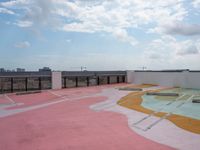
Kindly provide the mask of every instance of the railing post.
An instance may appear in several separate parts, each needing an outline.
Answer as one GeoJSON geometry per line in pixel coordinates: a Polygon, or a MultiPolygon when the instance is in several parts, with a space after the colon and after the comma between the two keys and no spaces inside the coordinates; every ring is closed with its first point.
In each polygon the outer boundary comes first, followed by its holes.
{"type": "Polygon", "coordinates": [[[41,77],[38,78],[39,82],[39,90],[43,89],[42,88],[41,83],[41,77]]]}
{"type": "Polygon", "coordinates": [[[117,83],[119,83],[119,76],[117,76],[117,83]]]}
{"type": "Polygon", "coordinates": [[[97,85],[100,85],[100,80],[98,75],[97,78],[97,85]]]}
{"type": "Polygon", "coordinates": [[[107,76],[107,84],[110,84],[110,76],[107,76]]]}
{"type": "Polygon", "coordinates": [[[26,76],[25,81],[25,90],[28,91],[28,78],[26,76]]]}
{"type": "Polygon", "coordinates": [[[11,79],[11,91],[13,94],[13,76],[11,79]]]}
{"type": "Polygon", "coordinates": [[[64,77],[64,88],[68,87],[66,85],[66,77],[64,77]]]}
{"type": "Polygon", "coordinates": [[[87,76],[87,86],[89,86],[89,76],[87,76]]]}
{"type": "Polygon", "coordinates": [[[76,82],[76,87],[78,87],[78,77],[75,78],[76,82]]]}
{"type": "Polygon", "coordinates": [[[122,80],[124,84],[125,81],[125,76],[122,76],[122,80]]]}

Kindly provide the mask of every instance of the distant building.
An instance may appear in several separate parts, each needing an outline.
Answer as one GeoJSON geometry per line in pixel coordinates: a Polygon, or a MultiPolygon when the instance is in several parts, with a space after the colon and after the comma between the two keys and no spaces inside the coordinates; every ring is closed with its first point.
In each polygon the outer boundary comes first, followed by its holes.
{"type": "Polygon", "coordinates": [[[48,67],[44,67],[41,69],[39,69],[39,72],[43,72],[50,71],[52,70],[48,67]]]}
{"type": "Polygon", "coordinates": [[[19,72],[25,72],[25,69],[21,68],[16,68],[16,71],[19,72]]]}
{"type": "Polygon", "coordinates": [[[7,71],[3,68],[0,68],[0,72],[5,72],[7,71]]]}

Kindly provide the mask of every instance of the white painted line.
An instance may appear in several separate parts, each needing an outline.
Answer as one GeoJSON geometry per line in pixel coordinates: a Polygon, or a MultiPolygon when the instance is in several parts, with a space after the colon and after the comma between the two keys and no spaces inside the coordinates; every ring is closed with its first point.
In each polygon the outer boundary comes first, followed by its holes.
{"type": "Polygon", "coordinates": [[[136,122],[133,124],[134,126],[149,118],[150,117],[151,117],[160,112],[162,111],[160,110],[162,110],[166,107],[179,100],[186,95],[184,93],[182,96],[177,98],[173,101],[169,102],[165,104],[160,108],[157,110],[146,116],[140,120],[136,122]]]}
{"type": "Polygon", "coordinates": [[[140,128],[142,127],[134,126],[136,128],[140,130],[145,131],[145,129],[140,128]]]}
{"type": "Polygon", "coordinates": [[[93,96],[83,96],[85,97],[71,98],[71,99],[64,97],[62,97],[54,99],[55,100],[57,101],[48,102],[43,104],[33,105],[35,106],[30,106],[23,108],[16,109],[10,110],[6,110],[6,112],[1,114],[0,112],[0,118],[1,118],[12,115],[19,113],[25,112],[28,111],[37,109],[42,108],[55,104],[67,101],[71,101],[80,100],[86,98],[91,97],[93,96]]]}
{"type": "Polygon", "coordinates": [[[4,95],[7,100],[8,100],[13,104],[15,104],[15,101],[12,99],[6,94],[4,95]]]}
{"type": "MultiPolygon", "coordinates": [[[[109,104],[103,107],[100,107],[96,108],[96,112],[97,111],[108,109],[112,107],[116,106],[116,103],[109,103],[109,104]]],[[[95,109],[94,107],[93,109],[95,109]]]]}
{"type": "Polygon", "coordinates": [[[99,105],[98,103],[92,107],[95,109],[96,107],[97,109],[103,107],[112,103],[112,101],[104,101],[106,102],[101,102],[99,105]]]}
{"type": "MultiPolygon", "coordinates": [[[[151,124],[145,129],[142,131],[146,131],[150,129],[157,124],[163,120],[167,118],[167,117],[172,115],[174,111],[182,106],[186,103],[190,101],[194,96],[194,95],[191,96],[186,100],[180,104],[179,104],[173,109],[174,110],[166,114],[156,121],[151,124]]],[[[178,100],[184,96],[186,95],[183,95],[176,100],[178,100]]],[[[135,125],[134,127],[136,127],[135,125]]]]}
{"type": "Polygon", "coordinates": [[[168,113],[166,114],[153,123],[149,125],[146,129],[143,130],[146,131],[150,129],[154,126],[160,122],[165,119],[173,113],[168,113]]]}
{"type": "Polygon", "coordinates": [[[195,95],[191,95],[193,96],[190,96],[187,100],[176,106],[176,108],[178,108],[182,106],[186,103],[190,101],[190,99],[191,101],[194,96],[195,98],[195,95]]]}
{"type": "Polygon", "coordinates": [[[63,96],[61,95],[56,93],[49,90],[48,91],[48,92],[56,96],[61,97],[63,96]]]}

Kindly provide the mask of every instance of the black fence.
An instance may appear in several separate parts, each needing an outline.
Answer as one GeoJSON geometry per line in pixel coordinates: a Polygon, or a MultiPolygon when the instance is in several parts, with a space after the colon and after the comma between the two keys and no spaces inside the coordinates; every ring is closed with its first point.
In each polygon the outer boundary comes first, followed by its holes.
{"type": "Polygon", "coordinates": [[[80,87],[93,86],[108,84],[121,83],[125,82],[126,80],[126,76],[124,75],[112,75],[108,76],[108,75],[106,76],[63,76],[62,79],[62,88],[80,87]]]}
{"type": "MultiPolygon", "coordinates": [[[[3,72],[1,73],[0,74],[0,93],[4,93],[17,92],[23,91],[40,90],[51,89],[52,84],[51,77],[51,72],[3,72]]],[[[62,87],[65,88],[80,87],[93,86],[106,84],[110,84],[126,82],[126,72],[124,71],[95,71],[97,72],[91,71],[82,71],[84,72],[76,71],[63,71],[62,74],[62,87]]]]}
{"type": "Polygon", "coordinates": [[[0,72],[0,93],[7,93],[14,92],[27,91],[36,90],[51,89],[51,72],[0,72]]]}
{"type": "Polygon", "coordinates": [[[36,90],[51,89],[51,77],[0,77],[0,93],[7,93],[14,92],[27,91],[36,90]]]}
{"type": "Polygon", "coordinates": [[[124,71],[81,71],[83,72],[77,71],[63,71],[62,74],[62,86],[63,88],[78,87],[92,86],[108,84],[121,83],[126,82],[126,72],[124,71]]]}

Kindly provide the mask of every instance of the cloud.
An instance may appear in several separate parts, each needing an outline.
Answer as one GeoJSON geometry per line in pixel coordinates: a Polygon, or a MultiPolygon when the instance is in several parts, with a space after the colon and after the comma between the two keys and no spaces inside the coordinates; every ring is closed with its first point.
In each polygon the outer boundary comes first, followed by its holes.
{"type": "Polygon", "coordinates": [[[193,0],[192,3],[193,7],[196,8],[200,8],[200,0],[193,0]]]}
{"type": "Polygon", "coordinates": [[[118,39],[123,42],[127,42],[134,46],[135,45],[139,42],[132,36],[128,35],[127,31],[123,29],[115,29],[113,33],[114,36],[118,39]]]}
{"type": "Polygon", "coordinates": [[[189,24],[178,22],[172,22],[174,23],[166,24],[165,24],[158,28],[154,28],[156,29],[153,31],[160,33],[172,34],[173,36],[173,34],[176,35],[176,34],[178,35],[191,36],[196,35],[200,35],[200,24],[189,24]]]}
{"type": "Polygon", "coordinates": [[[0,13],[14,15],[12,14],[16,14],[14,12],[8,9],[4,8],[0,8],[0,13]]]}
{"type": "MultiPolygon", "coordinates": [[[[43,26],[68,32],[84,32],[88,33],[105,32],[109,33],[113,35],[118,39],[125,42],[129,42],[132,46],[139,42],[131,34],[127,34],[129,29],[135,29],[143,25],[152,24],[152,23],[157,24],[170,22],[177,21],[182,21],[187,14],[187,12],[183,6],[182,0],[167,0],[169,1],[157,0],[158,1],[152,0],[147,1],[145,0],[110,0],[88,1],[76,0],[78,1],[70,0],[41,0],[15,0],[1,3],[4,7],[15,8],[20,8],[24,10],[24,14],[20,14],[22,15],[21,21],[26,22],[31,22],[35,26],[43,27],[43,26]],[[117,29],[119,31],[114,31],[117,29]]],[[[20,26],[18,27],[24,27],[24,25],[20,26]]]]}
{"type": "Polygon", "coordinates": [[[18,6],[21,7],[23,5],[30,4],[31,0],[11,0],[9,1],[1,2],[0,5],[5,7],[12,8],[18,8],[18,6]]]}
{"type": "Polygon", "coordinates": [[[35,0],[33,4],[30,6],[28,8],[23,18],[23,21],[28,21],[33,22],[34,25],[35,23],[35,26],[55,27],[59,25],[58,19],[52,13],[54,9],[54,6],[51,0],[35,0]]]}
{"type": "Polygon", "coordinates": [[[193,45],[193,46],[185,48],[181,51],[177,51],[179,52],[176,54],[181,55],[186,55],[195,54],[199,54],[199,52],[196,47],[196,46],[193,45]]]}
{"type": "Polygon", "coordinates": [[[160,54],[153,52],[155,53],[150,53],[149,56],[150,59],[155,59],[153,60],[157,59],[160,59],[162,56],[160,54]]]}
{"type": "Polygon", "coordinates": [[[194,55],[199,54],[199,50],[197,48],[196,43],[194,43],[190,40],[186,40],[188,41],[184,41],[182,42],[180,47],[176,50],[176,54],[181,56],[190,55],[194,55]]]}
{"type": "Polygon", "coordinates": [[[66,24],[60,29],[68,32],[81,32],[90,33],[94,33],[95,32],[93,28],[92,30],[92,26],[95,26],[93,24],[81,23],[69,23],[71,24],[66,24]]]}
{"type": "Polygon", "coordinates": [[[16,43],[15,46],[17,48],[28,48],[32,45],[27,41],[23,41],[23,42],[16,43]]]}
{"type": "Polygon", "coordinates": [[[69,39],[64,40],[68,43],[72,43],[70,42],[73,40],[69,39]]]}
{"type": "Polygon", "coordinates": [[[145,51],[144,50],[143,57],[147,62],[155,61],[153,62],[164,62],[165,60],[168,56],[168,54],[166,53],[162,53],[162,50],[160,51],[153,49],[149,49],[145,51]]]}
{"type": "Polygon", "coordinates": [[[199,54],[199,48],[200,48],[198,44],[199,42],[199,40],[187,40],[179,41],[174,38],[175,37],[169,36],[163,36],[159,39],[156,39],[146,45],[146,49],[144,53],[144,57],[151,60],[162,60],[166,62],[174,61],[178,57],[182,56],[186,57],[189,56],[194,55],[194,56],[199,54]]]}
{"type": "MultiPolygon", "coordinates": [[[[154,22],[166,22],[178,20],[182,20],[187,13],[182,4],[182,0],[167,0],[169,1],[157,0],[158,1],[152,0],[147,1],[145,0],[126,0],[124,3],[124,0],[108,0],[88,1],[78,0],[74,1],[70,0],[41,0],[10,0],[12,1],[4,2],[0,3],[2,6],[12,8],[21,8],[26,10],[25,15],[25,19],[30,19],[37,20],[40,22],[50,21],[51,19],[55,19],[55,15],[63,17],[66,19],[72,19],[68,22],[64,22],[68,26],[69,30],[80,31],[84,31],[83,29],[87,29],[85,31],[88,32],[88,27],[86,26],[92,24],[96,28],[91,28],[90,31],[92,30],[93,32],[101,30],[102,31],[112,30],[113,25],[118,28],[131,28],[136,27],[139,25],[146,24],[154,22]],[[75,24],[77,28],[74,28],[75,24]]],[[[66,28],[64,25],[64,30],[67,30],[66,28]]]]}
{"type": "Polygon", "coordinates": [[[23,21],[19,20],[15,23],[13,23],[20,27],[30,27],[34,24],[30,21],[23,21]]]}
{"type": "Polygon", "coordinates": [[[67,19],[69,19],[72,21],[65,23],[61,29],[68,32],[85,32],[90,33],[101,32],[105,32],[110,33],[115,36],[118,40],[129,42],[132,46],[139,42],[131,35],[127,34],[128,29],[136,29],[140,26],[153,23],[156,24],[171,22],[178,20],[181,21],[187,15],[187,11],[184,8],[181,0],[169,0],[167,1],[159,0],[155,2],[154,0],[149,0],[148,2],[144,0],[126,0],[126,3],[122,0],[114,0],[110,1],[102,1],[97,4],[90,4],[78,1],[54,1],[56,4],[64,6],[56,10],[55,13],[67,19]]]}
{"type": "Polygon", "coordinates": [[[1,2],[0,5],[14,10],[17,9],[20,17],[19,19],[20,19],[16,24],[20,27],[30,27],[31,25],[35,25],[33,27],[56,27],[59,25],[59,17],[54,15],[53,13],[54,9],[54,4],[53,6],[52,0],[10,0],[12,1],[5,2],[1,2]]]}
{"type": "Polygon", "coordinates": [[[167,69],[188,68],[197,68],[199,67],[200,47],[199,40],[178,40],[175,38],[169,35],[164,35],[159,38],[155,39],[148,43],[144,44],[144,51],[140,59],[142,65],[146,66],[150,69],[167,69]]]}

